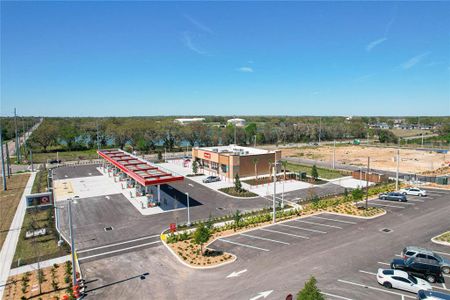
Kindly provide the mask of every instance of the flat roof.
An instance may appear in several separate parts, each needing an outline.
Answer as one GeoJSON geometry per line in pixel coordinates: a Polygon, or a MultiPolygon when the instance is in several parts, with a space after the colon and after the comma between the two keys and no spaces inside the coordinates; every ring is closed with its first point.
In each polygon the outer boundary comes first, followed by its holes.
{"type": "Polygon", "coordinates": [[[204,147],[200,147],[196,149],[223,154],[226,155],[238,155],[242,156],[249,155],[258,155],[262,154],[275,153],[274,151],[270,151],[268,150],[250,147],[245,147],[232,144],[224,146],[204,147]]]}
{"type": "Polygon", "coordinates": [[[113,149],[109,150],[102,150],[96,151],[100,156],[118,168],[123,172],[144,186],[147,186],[161,184],[182,180],[185,178],[179,175],[175,175],[156,166],[146,161],[119,149],[113,149]]]}

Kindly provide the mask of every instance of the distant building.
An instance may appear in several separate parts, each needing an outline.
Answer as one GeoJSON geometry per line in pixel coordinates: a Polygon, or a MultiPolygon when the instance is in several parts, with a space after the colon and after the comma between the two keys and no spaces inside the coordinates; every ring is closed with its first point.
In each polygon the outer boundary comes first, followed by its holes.
{"type": "Polygon", "coordinates": [[[227,124],[231,124],[236,126],[239,127],[244,127],[246,124],[246,120],[244,119],[236,118],[232,118],[234,119],[229,119],[227,122],[227,124]]]}
{"type": "Polygon", "coordinates": [[[390,129],[390,126],[386,123],[376,123],[374,124],[369,124],[369,128],[376,129],[390,129]]]}
{"type": "Polygon", "coordinates": [[[192,149],[192,157],[202,166],[205,171],[209,171],[218,176],[223,176],[232,180],[238,173],[240,177],[255,177],[255,163],[258,176],[264,175],[268,175],[270,171],[270,162],[281,161],[281,150],[270,151],[256,148],[239,146],[231,144],[227,146],[203,147],[197,147],[192,149]]]}
{"type": "Polygon", "coordinates": [[[175,119],[174,122],[183,125],[194,123],[198,123],[206,121],[205,120],[205,118],[178,118],[180,119],[175,119]]]}

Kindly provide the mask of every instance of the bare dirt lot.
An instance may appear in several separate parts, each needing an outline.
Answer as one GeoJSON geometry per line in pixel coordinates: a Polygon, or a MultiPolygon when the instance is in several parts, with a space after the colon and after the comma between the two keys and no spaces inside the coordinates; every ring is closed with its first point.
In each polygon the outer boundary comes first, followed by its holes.
{"type": "MultiPolygon", "coordinates": [[[[393,171],[396,171],[396,156],[397,150],[392,148],[357,146],[349,145],[351,146],[340,146],[336,147],[336,162],[343,164],[349,164],[359,166],[365,166],[367,163],[367,157],[370,157],[371,168],[393,171]]],[[[445,154],[428,151],[424,151],[405,149],[400,149],[400,172],[417,173],[426,172],[431,175],[434,172],[429,172],[444,167],[450,163],[450,154],[445,154]]],[[[282,156],[299,157],[322,161],[332,161],[333,153],[333,146],[323,146],[321,147],[316,147],[294,148],[282,149],[282,156]]]]}

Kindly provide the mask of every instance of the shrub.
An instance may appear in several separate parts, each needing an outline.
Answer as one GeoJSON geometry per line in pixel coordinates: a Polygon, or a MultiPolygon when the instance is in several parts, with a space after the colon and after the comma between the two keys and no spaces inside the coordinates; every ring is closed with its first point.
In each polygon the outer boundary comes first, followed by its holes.
{"type": "Polygon", "coordinates": [[[311,276],[309,280],[306,282],[304,287],[297,295],[297,300],[325,300],[324,296],[321,294],[320,290],[316,287],[317,281],[314,276],[311,276]]]}

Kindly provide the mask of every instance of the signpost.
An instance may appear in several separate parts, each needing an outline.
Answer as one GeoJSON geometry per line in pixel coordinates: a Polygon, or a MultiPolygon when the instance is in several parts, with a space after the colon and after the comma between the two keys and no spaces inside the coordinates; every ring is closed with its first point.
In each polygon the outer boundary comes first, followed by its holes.
{"type": "Polygon", "coordinates": [[[50,192],[44,192],[46,193],[31,194],[26,196],[26,202],[27,208],[36,207],[46,206],[50,206],[53,205],[53,200],[52,193],[50,192]]]}

